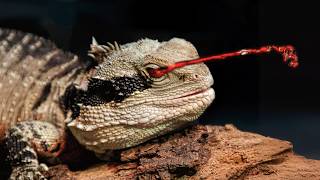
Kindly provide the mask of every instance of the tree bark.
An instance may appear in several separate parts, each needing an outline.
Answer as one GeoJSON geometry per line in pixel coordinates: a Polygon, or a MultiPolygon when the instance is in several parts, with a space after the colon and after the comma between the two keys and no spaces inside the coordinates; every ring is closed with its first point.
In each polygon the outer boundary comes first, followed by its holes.
{"type": "MultiPolygon", "coordinates": [[[[248,132],[243,132],[239,130],[232,125],[219,126],[201,125],[197,125],[150,141],[133,148],[114,152],[114,157],[118,157],[112,162],[105,162],[99,161],[92,164],[92,160],[87,167],[75,169],[64,164],[52,166],[46,175],[49,179],[79,179],[83,180],[96,179],[175,179],[179,178],[186,179],[271,179],[320,179],[320,160],[315,160],[307,159],[294,153],[290,142],[276,139],[248,132]]],[[[94,156],[86,156],[78,160],[78,164],[85,164],[94,156]]]]}
{"type": "Polygon", "coordinates": [[[133,148],[117,152],[120,159],[118,162],[97,164],[84,170],[70,171],[66,165],[59,165],[52,167],[47,175],[53,179],[174,179],[178,178],[191,179],[297,179],[320,179],[320,161],[316,160],[307,159],[294,153],[290,142],[267,137],[257,134],[247,132],[243,132],[237,129],[232,125],[220,126],[198,125],[186,129],[176,133],[161,137],[133,148]]]}

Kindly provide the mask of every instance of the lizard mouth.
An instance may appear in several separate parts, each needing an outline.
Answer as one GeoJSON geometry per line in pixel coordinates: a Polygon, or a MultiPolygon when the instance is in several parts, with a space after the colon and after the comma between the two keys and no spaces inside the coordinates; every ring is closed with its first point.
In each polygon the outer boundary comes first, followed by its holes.
{"type": "Polygon", "coordinates": [[[190,97],[205,96],[209,96],[213,93],[213,89],[210,87],[207,88],[198,90],[197,90],[183,95],[176,98],[174,99],[186,98],[190,97]]]}
{"type": "Polygon", "coordinates": [[[186,95],[181,96],[180,98],[182,98],[196,95],[203,93],[209,90],[211,88],[206,88],[208,89],[204,89],[196,91],[186,95]]]}

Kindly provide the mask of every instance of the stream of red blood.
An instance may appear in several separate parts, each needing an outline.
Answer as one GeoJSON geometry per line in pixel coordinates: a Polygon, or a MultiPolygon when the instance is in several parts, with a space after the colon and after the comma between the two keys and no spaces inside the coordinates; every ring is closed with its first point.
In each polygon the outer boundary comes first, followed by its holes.
{"type": "Polygon", "coordinates": [[[290,45],[282,46],[276,46],[273,45],[269,46],[263,46],[259,48],[255,49],[243,49],[238,51],[226,53],[223,54],[200,58],[191,60],[181,61],[174,64],[168,65],[167,67],[163,67],[155,69],[148,69],[148,72],[150,76],[154,78],[158,78],[178,68],[180,68],[189,65],[196,64],[209,61],[214,61],[223,60],[231,57],[248,55],[255,54],[257,55],[266,53],[275,52],[282,54],[283,60],[283,61],[288,63],[289,67],[296,68],[298,65],[298,58],[295,52],[295,51],[294,47],[290,45]]]}

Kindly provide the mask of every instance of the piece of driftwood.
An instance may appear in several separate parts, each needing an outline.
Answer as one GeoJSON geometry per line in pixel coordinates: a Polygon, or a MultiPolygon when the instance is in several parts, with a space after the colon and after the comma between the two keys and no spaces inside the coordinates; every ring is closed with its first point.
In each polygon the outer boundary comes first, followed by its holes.
{"type": "MultiPolygon", "coordinates": [[[[109,163],[103,162],[90,163],[89,167],[74,170],[70,170],[69,166],[65,165],[52,166],[46,176],[52,179],[175,179],[179,178],[186,179],[288,179],[320,179],[320,161],[307,159],[301,156],[295,154],[292,150],[292,143],[248,132],[243,132],[237,129],[232,125],[221,126],[197,125],[176,133],[159,138],[136,147],[121,151],[115,152],[114,158],[119,159],[109,163]]],[[[88,161],[80,158],[78,163],[84,164],[88,161]]],[[[91,156],[86,156],[86,159],[91,156]]]]}

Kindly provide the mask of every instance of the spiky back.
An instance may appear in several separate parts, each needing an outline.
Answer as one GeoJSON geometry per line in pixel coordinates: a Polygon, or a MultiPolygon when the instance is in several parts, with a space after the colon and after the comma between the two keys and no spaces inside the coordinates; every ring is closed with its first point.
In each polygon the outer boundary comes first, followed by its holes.
{"type": "Polygon", "coordinates": [[[50,121],[59,126],[63,127],[64,113],[60,105],[60,98],[65,91],[66,87],[74,81],[85,67],[84,63],[79,60],[78,57],[70,53],[66,53],[59,49],[51,42],[40,37],[27,33],[4,29],[0,29],[0,126],[10,127],[18,121],[31,120],[29,119],[50,121]]]}

